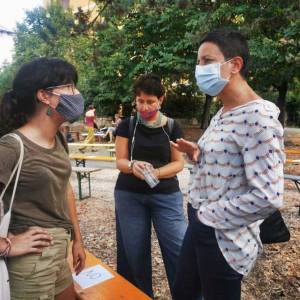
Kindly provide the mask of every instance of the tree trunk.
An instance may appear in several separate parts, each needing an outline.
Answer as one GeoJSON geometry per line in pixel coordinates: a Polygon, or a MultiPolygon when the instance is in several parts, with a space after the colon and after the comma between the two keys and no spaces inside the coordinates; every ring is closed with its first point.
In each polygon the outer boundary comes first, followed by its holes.
{"type": "Polygon", "coordinates": [[[288,89],[288,82],[285,81],[281,83],[282,84],[278,87],[277,88],[279,93],[278,96],[277,100],[277,104],[280,110],[279,120],[284,128],[286,124],[286,97],[288,89]]]}
{"type": "Polygon", "coordinates": [[[204,108],[203,114],[202,116],[201,129],[206,129],[208,127],[210,120],[210,110],[212,102],[213,97],[208,95],[206,95],[205,103],[204,108]]]}

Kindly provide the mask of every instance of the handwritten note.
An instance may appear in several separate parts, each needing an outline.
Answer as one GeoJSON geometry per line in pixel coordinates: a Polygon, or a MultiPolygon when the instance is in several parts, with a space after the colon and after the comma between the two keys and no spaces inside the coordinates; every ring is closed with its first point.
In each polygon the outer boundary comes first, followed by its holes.
{"type": "Polygon", "coordinates": [[[75,273],[73,273],[73,278],[75,282],[79,284],[82,289],[88,288],[101,283],[105,281],[114,277],[112,273],[111,273],[100,265],[96,265],[94,266],[86,269],[81,272],[77,277],[75,273]]]}

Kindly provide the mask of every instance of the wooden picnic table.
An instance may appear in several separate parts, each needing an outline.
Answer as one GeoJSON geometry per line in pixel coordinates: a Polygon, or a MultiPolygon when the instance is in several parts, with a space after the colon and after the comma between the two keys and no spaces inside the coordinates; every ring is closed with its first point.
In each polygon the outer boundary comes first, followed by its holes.
{"type": "Polygon", "coordinates": [[[300,155],[300,150],[290,149],[286,149],[285,152],[287,154],[293,154],[300,155]]]}
{"type": "Polygon", "coordinates": [[[286,159],[286,163],[295,164],[299,164],[300,163],[300,159],[286,159]]]}
{"type": "Polygon", "coordinates": [[[113,162],[117,159],[115,157],[107,156],[88,155],[80,154],[71,154],[70,153],[69,158],[75,160],[76,167],[83,166],[81,167],[85,167],[86,160],[99,161],[113,162]]]}
{"type": "Polygon", "coordinates": [[[68,146],[71,147],[88,147],[86,146],[90,147],[103,148],[110,148],[115,147],[115,144],[113,143],[68,143],[68,146]]]}
{"type": "MultiPolygon", "coordinates": [[[[76,283],[74,283],[77,296],[78,300],[142,300],[151,300],[151,298],[149,297],[120,275],[105,264],[99,259],[89,252],[90,251],[85,250],[86,254],[86,268],[91,267],[96,265],[100,265],[108,271],[113,274],[114,277],[94,286],[84,289],[83,289],[76,283]]],[[[72,272],[74,272],[72,262],[72,258],[71,251],[72,247],[70,247],[68,259],[72,272]]]]}
{"type": "Polygon", "coordinates": [[[75,140],[78,141],[80,140],[80,131],[76,130],[71,130],[69,131],[72,137],[75,136],[75,140]]]}
{"type": "Polygon", "coordinates": [[[78,190],[79,198],[80,200],[91,197],[91,181],[90,177],[91,173],[97,172],[102,170],[99,168],[94,168],[80,167],[76,166],[78,167],[72,167],[72,171],[76,173],[78,182],[78,190]],[[88,183],[88,194],[84,196],[83,197],[82,187],[82,183],[84,179],[86,179],[88,183]]]}
{"type": "Polygon", "coordinates": [[[108,149],[108,151],[111,157],[115,157],[116,153],[116,152],[115,148],[111,148],[113,149],[108,149]]]}
{"type": "MultiPolygon", "coordinates": [[[[105,134],[101,133],[94,133],[94,136],[98,142],[104,141],[105,139],[105,134]]],[[[87,137],[88,133],[81,133],[82,138],[83,137],[87,137]]]]}

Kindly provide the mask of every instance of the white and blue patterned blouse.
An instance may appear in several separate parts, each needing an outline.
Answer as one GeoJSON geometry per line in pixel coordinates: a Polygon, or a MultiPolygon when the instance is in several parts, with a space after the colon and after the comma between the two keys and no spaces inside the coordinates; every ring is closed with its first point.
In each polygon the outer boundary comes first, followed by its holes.
{"type": "Polygon", "coordinates": [[[189,188],[189,201],[194,208],[198,210],[198,217],[203,224],[214,228],[218,244],[228,264],[240,274],[247,275],[253,266],[257,257],[262,251],[262,246],[259,235],[259,226],[264,218],[268,216],[277,208],[281,207],[283,203],[284,180],[283,175],[284,154],[283,129],[278,119],[279,109],[271,102],[260,99],[255,100],[226,112],[222,113],[222,109],[215,115],[208,128],[198,142],[201,153],[198,161],[193,168],[189,188]]]}

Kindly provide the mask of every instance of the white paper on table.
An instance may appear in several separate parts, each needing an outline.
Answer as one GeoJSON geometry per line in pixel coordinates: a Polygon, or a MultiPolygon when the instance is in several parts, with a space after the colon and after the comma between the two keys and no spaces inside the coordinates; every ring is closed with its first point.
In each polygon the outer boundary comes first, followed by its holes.
{"type": "Polygon", "coordinates": [[[72,274],[73,276],[74,281],[79,284],[82,289],[88,288],[103,282],[114,277],[114,275],[100,265],[95,265],[95,266],[85,269],[84,269],[77,277],[75,273],[72,274]]]}

